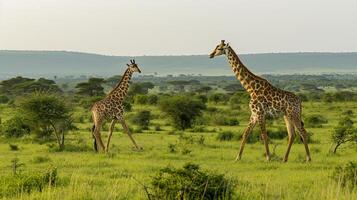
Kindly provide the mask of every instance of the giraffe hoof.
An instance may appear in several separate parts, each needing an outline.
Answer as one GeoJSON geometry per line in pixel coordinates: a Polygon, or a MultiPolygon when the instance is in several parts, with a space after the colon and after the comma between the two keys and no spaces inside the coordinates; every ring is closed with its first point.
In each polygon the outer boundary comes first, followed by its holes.
{"type": "Polygon", "coordinates": [[[133,150],[136,151],[143,151],[143,148],[141,147],[133,147],[133,150]]]}

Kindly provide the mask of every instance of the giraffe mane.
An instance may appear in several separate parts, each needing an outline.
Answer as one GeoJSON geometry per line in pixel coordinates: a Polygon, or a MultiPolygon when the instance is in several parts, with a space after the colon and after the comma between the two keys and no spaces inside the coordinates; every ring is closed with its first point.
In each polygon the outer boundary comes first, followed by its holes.
{"type": "Polygon", "coordinates": [[[125,76],[129,70],[129,68],[127,68],[122,77],[121,78],[121,79],[118,83],[111,91],[107,96],[111,95],[114,91],[116,91],[117,88],[120,87],[121,83],[122,83],[125,76]]]}

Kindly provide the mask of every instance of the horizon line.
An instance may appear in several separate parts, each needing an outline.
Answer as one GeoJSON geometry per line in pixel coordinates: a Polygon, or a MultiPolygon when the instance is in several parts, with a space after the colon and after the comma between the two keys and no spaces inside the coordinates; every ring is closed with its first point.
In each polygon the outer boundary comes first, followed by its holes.
{"type": "MultiPolygon", "coordinates": [[[[158,55],[145,55],[147,54],[139,55],[112,55],[99,53],[87,52],[83,51],[63,50],[28,50],[18,49],[14,50],[4,49],[0,49],[0,51],[17,52],[61,52],[72,53],[87,54],[104,56],[111,57],[149,57],[170,56],[205,56],[210,54],[168,54],[162,55],[164,54],[158,55]]],[[[300,54],[307,53],[333,54],[346,53],[357,53],[357,51],[288,51],[286,52],[270,52],[250,53],[237,53],[240,55],[248,55],[269,54],[297,54],[302,53],[300,54]]]]}

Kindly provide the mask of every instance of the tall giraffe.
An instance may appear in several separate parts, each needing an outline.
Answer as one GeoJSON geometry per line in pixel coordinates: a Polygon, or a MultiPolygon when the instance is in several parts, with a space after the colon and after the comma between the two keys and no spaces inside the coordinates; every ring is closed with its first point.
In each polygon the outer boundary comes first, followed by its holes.
{"type": "Polygon", "coordinates": [[[136,148],[141,149],[136,143],[124,119],[123,112],[124,111],[123,102],[128,90],[129,86],[129,82],[134,72],[141,72],[138,66],[135,62],[135,60],[130,60],[131,64],[127,64],[128,67],[122,77],[120,82],[116,86],[105,98],[95,103],[94,104],[91,109],[93,121],[94,124],[92,129],[92,133],[94,138],[94,149],[97,151],[103,150],[108,153],[110,141],[115,124],[118,120],[121,123],[124,130],[126,132],[136,148]],[[105,148],[101,136],[100,130],[103,122],[108,119],[112,120],[109,129],[109,134],[106,146],[105,148]]]}
{"type": "Polygon", "coordinates": [[[304,127],[304,125],[301,119],[301,113],[302,109],[301,104],[301,100],[297,96],[290,92],[282,90],[273,86],[266,80],[254,74],[248,70],[231,47],[222,40],[220,44],[216,46],[214,50],[210,55],[211,58],[225,54],[226,55],[236,77],[245,89],[250,95],[251,99],[249,105],[251,112],[250,120],[248,126],[244,131],[240,148],[236,158],[236,161],[240,160],[242,155],[245,144],[248,137],[257,123],[260,125],[262,140],[263,138],[266,154],[266,159],[270,161],[270,154],[268,144],[268,138],[266,128],[266,116],[269,115],[275,117],[280,114],[284,114],[284,119],[287,127],[288,135],[288,146],[284,158],[284,162],[287,162],[290,150],[295,137],[295,128],[298,130],[306,151],[306,160],[311,161],[309,149],[307,142],[307,133],[304,127]]]}

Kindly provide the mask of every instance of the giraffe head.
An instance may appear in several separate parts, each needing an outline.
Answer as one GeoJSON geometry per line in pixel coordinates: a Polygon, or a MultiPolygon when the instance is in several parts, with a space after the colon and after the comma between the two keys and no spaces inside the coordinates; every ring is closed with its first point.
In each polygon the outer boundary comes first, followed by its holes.
{"type": "Polygon", "coordinates": [[[229,43],[225,44],[225,40],[221,40],[220,44],[217,45],[214,50],[210,55],[210,56],[208,57],[213,58],[217,56],[219,56],[226,53],[226,49],[229,47],[229,43]]]}
{"type": "Polygon", "coordinates": [[[135,60],[130,60],[131,63],[126,65],[128,66],[128,69],[132,72],[137,72],[141,73],[141,71],[138,66],[135,62],[135,60]]]}

